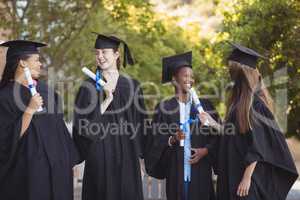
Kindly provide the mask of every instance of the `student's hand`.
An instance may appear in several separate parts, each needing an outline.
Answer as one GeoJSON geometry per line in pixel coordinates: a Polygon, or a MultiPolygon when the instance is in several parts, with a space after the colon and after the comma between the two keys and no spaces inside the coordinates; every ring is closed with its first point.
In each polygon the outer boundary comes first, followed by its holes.
{"type": "Polygon", "coordinates": [[[103,90],[104,90],[106,98],[106,100],[112,100],[113,98],[113,90],[111,88],[107,87],[104,86],[103,90]]]}
{"type": "Polygon", "coordinates": [[[192,148],[191,151],[193,152],[191,156],[190,163],[191,164],[195,164],[199,162],[199,160],[200,160],[205,156],[208,154],[208,149],[206,148],[192,148]]]}
{"type": "Polygon", "coordinates": [[[103,75],[106,81],[106,83],[104,87],[103,88],[105,91],[113,93],[115,90],[117,84],[118,78],[119,76],[118,71],[111,71],[107,72],[103,72],[103,75]]]}
{"type": "Polygon", "coordinates": [[[210,114],[204,111],[202,113],[201,111],[198,115],[199,118],[201,122],[206,122],[207,120],[209,124],[212,124],[217,123],[211,116],[210,114]]]}
{"type": "Polygon", "coordinates": [[[251,178],[245,177],[244,177],[240,183],[238,187],[237,194],[238,196],[243,197],[247,196],[249,194],[249,190],[251,186],[251,178]]]}
{"type": "Polygon", "coordinates": [[[31,99],[27,108],[25,112],[29,114],[34,114],[42,105],[43,107],[43,100],[39,93],[38,93],[34,95],[31,99]]]}
{"type": "MultiPolygon", "coordinates": [[[[198,116],[201,122],[208,122],[208,126],[215,128],[218,130],[221,130],[221,124],[220,124],[214,120],[211,116],[211,115],[206,112],[202,111],[204,112],[199,113],[199,115],[198,116]]],[[[203,123],[202,124],[203,126],[203,123]]]]}
{"type": "Polygon", "coordinates": [[[175,145],[181,142],[180,141],[180,140],[184,140],[185,138],[185,136],[183,132],[179,129],[178,129],[175,135],[173,137],[172,135],[170,141],[171,145],[175,145]]]}

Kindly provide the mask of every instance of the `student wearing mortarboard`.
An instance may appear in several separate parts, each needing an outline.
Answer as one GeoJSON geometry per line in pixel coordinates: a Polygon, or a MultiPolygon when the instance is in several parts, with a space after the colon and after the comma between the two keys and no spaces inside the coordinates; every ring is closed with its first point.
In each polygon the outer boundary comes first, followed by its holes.
{"type": "Polygon", "coordinates": [[[0,198],[6,200],[73,200],[73,173],[72,169],[78,160],[78,154],[63,119],[63,114],[60,107],[58,94],[53,91],[43,82],[38,80],[40,76],[41,66],[40,58],[38,49],[47,45],[41,43],[19,40],[6,42],[1,44],[2,47],[8,47],[4,72],[0,84],[0,172],[0,198]],[[37,94],[32,97],[30,92],[28,83],[23,72],[25,68],[29,68],[36,85],[37,94]],[[40,113],[35,112],[43,105],[44,111],[40,113]]]}
{"type": "MultiPolygon", "coordinates": [[[[211,200],[215,199],[212,178],[212,168],[215,156],[215,145],[216,139],[213,135],[212,130],[205,126],[198,120],[198,112],[192,101],[189,91],[190,87],[194,84],[192,65],[192,52],[185,53],[163,58],[163,64],[162,83],[172,82],[174,86],[175,92],[174,97],[163,101],[158,104],[156,108],[152,123],[152,139],[148,141],[145,159],[145,164],[147,172],[150,176],[160,179],[166,179],[166,191],[168,200],[211,200]],[[180,140],[183,136],[190,139],[184,147],[180,146],[180,140]],[[184,160],[191,164],[184,169],[184,160]],[[189,180],[186,188],[184,190],[185,180],[189,180]],[[180,123],[185,125],[180,127],[180,123]],[[186,157],[185,153],[190,154],[186,157]],[[184,148],[187,148],[184,153],[184,148]]],[[[219,119],[218,115],[210,101],[206,99],[201,99],[200,101],[204,110],[212,114],[215,120],[219,119]]]]}
{"type": "Polygon", "coordinates": [[[90,79],[86,80],[80,88],[75,101],[75,110],[73,128],[74,139],[79,149],[82,161],[85,161],[85,165],[83,183],[82,200],[89,200],[99,199],[112,200],[143,200],[141,173],[139,158],[143,158],[144,150],[143,139],[144,137],[143,128],[145,116],[145,109],[142,91],[140,87],[139,82],[127,76],[119,74],[120,62],[120,55],[119,46],[124,44],[124,58],[123,67],[127,64],[134,65],[133,60],[127,44],[123,41],[113,36],[98,35],[95,42],[96,62],[97,66],[96,75],[99,79],[100,75],[107,83],[104,87],[99,86],[94,80],[90,79]]]}
{"type": "Polygon", "coordinates": [[[226,123],[226,127],[231,127],[230,131],[225,127],[217,123],[206,113],[201,113],[201,120],[210,120],[209,124],[223,132],[223,136],[220,137],[218,161],[218,171],[217,196],[218,200],[234,200],[238,199],[257,200],[265,200],[270,199],[285,200],[290,189],[298,176],[294,163],[283,134],[279,127],[274,115],[271,98],[263,83],[262,78],[257,68],[257,62],[262,56],[253,50],[240,45],[230,43],[234,48],[228,59],[229,71],[230,77],[234,83],[227,106],[226,123]]]}

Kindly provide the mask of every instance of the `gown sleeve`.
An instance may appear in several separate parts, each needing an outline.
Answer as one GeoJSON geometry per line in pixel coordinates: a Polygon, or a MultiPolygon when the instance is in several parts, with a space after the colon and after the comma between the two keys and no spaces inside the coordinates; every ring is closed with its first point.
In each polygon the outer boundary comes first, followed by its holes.
{"type": "Polygon", "coordinates": [[[170,134],[166,132],[168,130],[165,130],[159,125],[165,121],[163,113],[160,109],[158,104],[155,110],[155,112],[151,125],[151,130],[148,136],[146,151],[145,161],[145,165],[147,173],[151,176],[158,179],[162,179],[166,178],[166,174],[168,169],[168,161],[167,163],[170,153],[170,148],[172,148],[168,146],[168,142],[170,135],[170,134]]]}
{"type": "Polygon", "coordinates": [[[78,149],[80,157],[80,162],[85,160],[90,148],[91,144],[96,140],[97,140],[97,136],[90,133],[88,127],[90,124],[99,122],[101,119],[101,115],[100,108],[101,108],[99,100],[99,94],[94,87],[90,81],[85,81],[80,88],[75,100],[75,104],[74,113],[72,133],[74,141],[78,149]]]}
{"type": "Polygon", "coordinates": [[[273,115],[261,100],[257,102],[254,105],[252,111],[252,127],[250,132],[248,135],[248,148],[247,148],[244,160],[245,166],[257,161],[258,163],[253,176],[258,185],[262,185],[265,190],[265,194],[275,194],[283,199],[285,199],[290,189],[297,178],[298,174],[293,160],[284,136],[277,123],[273,115]]]}
{"type": "MultiPolygon", "coordinates": [[[[211,127],[209,129],[208,142],[205,147],[208,149],[208,157],[213,167],[215,174],[217,174],[217,159],[219,142],[219,138],[217,134],[216,133],[218,132],[211,127]]],[[[205,102],[204,100],[205,110],[205,111],[209,113],[215,121],[221,123],[221,118],[220,118],[218,113],[215,108],[210,101],[206,100],[205,102]]]]}
{"type": "Polygon", "coordinates": [[[66,125],[63,117],[62,100],[59,95],[55,92],[55,102],[57,109],[58,119],[60,126],[59,126],[62,130],[64,141],[66,144],[68,148],[69,153],[72,167],[73,167],[78,164],[79,164],[80,160],[78,151],[72,138],[71,134],[68,129],[66,125]]]}
{"type": "Polygon", "coordinates": [[[24,138],[26,138],[26,134],[29,133],[32,128],[33,128],[31,123],[28,128],[22,137],[20,137],[22,125],[22,118],[23,114],[17,107],[14,103],[13,99],[9,99],[5,98],[0,100],[0,157],[0,183],[2,182],[4,177],[13,163],[14,163],[16,158],[19,146],[24,142],[24,138]]]}
{"type": "Polygon", "coordinates": [[[248,165],[256,161],[261,161],[271,163],[281,168],[286,168],[293,172],[295,168],[294,162],[292,161],[292,157],[287,145],[284,135],[281,130],[273,115],[265,105],[261,102],[254,104],[253,111],[253,118],[252,127],[248,139],[249,145],[247,153],[245,159],[245,164],[248,165]]]}
{"type": "Polygon", "coordinates": [[[135,85],[136,91],[136,95],[135,95],[133,107],[134,107],[134,120],[136,125],[137,131],[137,135],[136,135],[138,150],[139,157],[143,159],[144,158],[146,145],[148,139],[147,136],[147,129],[146,131],[147,125],[147,121],[148,117],[144,101],[143,91],[138,82],[136,80],[136,87],[135,85]]]}

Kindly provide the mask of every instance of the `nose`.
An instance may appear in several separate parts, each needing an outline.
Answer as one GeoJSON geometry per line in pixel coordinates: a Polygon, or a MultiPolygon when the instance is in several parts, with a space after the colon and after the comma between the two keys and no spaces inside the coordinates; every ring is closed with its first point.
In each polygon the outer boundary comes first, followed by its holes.
{"type": "Polygon", "coordinates": [[[194,78],[190,77],[187,77],[186,80],[191,83],[194,83],[194,78]]]}
{"type": "Polygon", "coordinates": [[[98,52],[98,58],[101,58],[99,59],[103,58],[103,53],[102,52],[98,52]]]}
{"type": "Polygon", "coordinates": [[[194,79],[192,77],[190,80],[191,84],[194,84],[194,79]]]}

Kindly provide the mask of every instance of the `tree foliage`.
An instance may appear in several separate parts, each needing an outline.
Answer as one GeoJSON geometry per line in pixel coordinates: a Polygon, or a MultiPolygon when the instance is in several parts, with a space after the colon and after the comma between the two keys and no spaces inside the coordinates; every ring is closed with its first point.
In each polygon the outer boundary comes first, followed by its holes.
{"type": "MultiPolygon", "coordinates": [[[[228,82],[226,64],[226,57],[230,47],[224,42],[228,40],[237,42],[253,48],[265,55],[269,58],[261,63],[260,70],[267,79],[267,84],[273,95],[281,95],[276,93],[287,87],[288,91],[288,107],[280,106],[282,102],[277,102],[278,112],[287,113],[289,125],[287,131],[291,135],[299,133],[300,115],[300,95],[299,91],[300,83],[300,59],[298,55],[300,51],[300,2],[296,0],[234,0],[230,1],[222,0],[204,1],[206,0],[178,1],[164,0],[158,3],[169,3],[173,9],[183,6],[190,12],[195,12],[199,10],[200,19],[205,22],[213,18],[213,34],[200,35],[206,30],[203,23],[189,22],[184,26],[179,25],[180,16],[168,16],[169,9],[164,13],[155,11],[155,6],[148,1],[142,0],[4,0],[0,5],[0,29],[10,29],[8,39],[24,38],[48,43],[48,47],[43,52],[45,67],[50,68],[49,73],[53,72],[56,76],[48,75],[53,82],[61,82],[64,87],[58,88],[64,96],[65,110],[71,111],[77,88],[84,76],[81,72],[81,67],[86,66],[94,69],[95,63],[93,48],[95,36],[91,31],[116,35],[128,42],[137,64],[135,66],[122,69],[123,73],[129,74],[143,83],[144,93],[148,95],[160,94],[157,99],[147,99],[146,102],[149,109],[153,108],[158,101],[172,93],[173,88],[169,86],[160,86],[158,92],[154,84],[159,85],[161,76],[161,58],[168,55],[193,50],[193,65],[196,82],[201,84],[201,92],[212,97],[220,112],[224,114],[225,87],[228,82]],[[287,68],[287,73],[278,77],[276,73],[287,68]],[[222,22],[217,23],[221,16],[222,22]]],[[[67,112],[70,121],[72,112],[67,112]]]]}
{"type": "Polygon", "coordinates": [[[291,135],[300,134],[300,95],[299,91],[300,85],[300,59],[299,55],[300,49],[300,2],[296,0],[274,0],[270,1],[260,0],[241,0],[233,3],[230,11],[224,12],[223,28],[222,33],[229,35],[229,40],[238,42],[255,49],[267,56],[269,58],[261,63],[259,70],[268,78],[267,82],[274,98],[280,102],[274,102],[277,104],[277,113],[279,118],[288,115],[288,122],[287,133],[291,135]],[[287,88],[287,106],[281,105],[280,98],[275,98],[281,95],[282,88],[287,88]],[[286,71],[286,74],[281,72],[286,71]]]}

